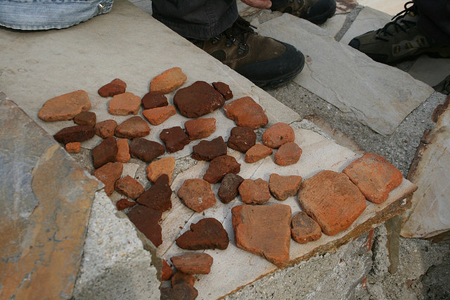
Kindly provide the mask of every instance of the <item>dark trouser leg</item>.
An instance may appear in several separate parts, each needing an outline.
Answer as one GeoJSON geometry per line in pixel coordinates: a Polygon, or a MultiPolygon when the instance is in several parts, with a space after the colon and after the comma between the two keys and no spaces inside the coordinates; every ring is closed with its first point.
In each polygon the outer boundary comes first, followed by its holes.
{"type": "Polygon", "coordinates": [[[450,0],[415,0],[414,3],[419,8],[419,13],[418,28],[439,43],[450,44],[450,0]]]}
{"type": "Polygon", "coordinates": [[[153,10],[153,16],[157,19],[176,32],[184,37],[193,39],[206,40],[215,36],[223,32],[234,23],[238,17],[237,5],[235,0],[152,0],[153,10]]]}

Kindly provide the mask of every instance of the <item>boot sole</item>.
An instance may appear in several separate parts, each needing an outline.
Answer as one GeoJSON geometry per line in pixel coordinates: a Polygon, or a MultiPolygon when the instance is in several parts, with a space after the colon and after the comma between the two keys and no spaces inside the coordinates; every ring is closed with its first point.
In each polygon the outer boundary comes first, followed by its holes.
{"type": "Polygon", "coordinates": [[[420,56],[423,55],[428,55],[429,57],[436,58],[450,58],[450,46],[435,49],[430,49],[418,52],[413,55],[405,57],[401,59],[397,60],[387,63],[387,64],[391,65],[395,65],[399,63],[416,59],[420,56]]]}
{"type": "Polygon", "coordinates": [[[269,80],[253,80],[252,82],[258,86],[259,87],[265,89],[275,89],[284,85],[293,80],[302,70],[304,68],[305,60],[303,59],[297,68],[288,73],[282,75],[276,78],[273,78],[269,80]]]}

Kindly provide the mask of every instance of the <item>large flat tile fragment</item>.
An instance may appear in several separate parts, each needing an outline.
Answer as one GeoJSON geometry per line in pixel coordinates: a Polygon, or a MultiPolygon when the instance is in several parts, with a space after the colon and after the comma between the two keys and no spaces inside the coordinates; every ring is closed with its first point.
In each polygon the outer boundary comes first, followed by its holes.
{"type": "Polygon", "coordinates": [[[348,178],[345,174],[325,170],[304,181],[301,186],[298,196],[298,200],[303,210],[314,219],[318,222],[325,234],[332,236],[348,228],[362,213],[366,207],[365,197],[358,189],[348,178]]]}
{"type": "Polygon", "coordinates": [[[0,100],[0,138],[2,142],[0,146],[0,220],[3,232],[0,242],[1,253],[0,272],[1,299],[70,299],[82,257],[82,253],[92,202],[100,183],[84,171],[58,144],[11,101],[0,100]]]}
{"type": "Polygon", "coordinates": [[[439,118],[435,128],[426,137],[426,143],[421,145],[411,168],[408,179],[418,185],[418,189],[414,194],[412,198],[412,207],[402,216],[403,222],[401,236],[415,238],[429,238],[450,230],[450,203],[449,199],[450,187],[450,175],[449,171],[450,165],[450,109],[447,108],[445,112],[439,118]]]}
{"type": "Polygon", "coordinates": [[[427,85],[414,79],[404,72],[395,68],[375,62],[362,53],[345,44],[337,42],[322,29],[307,21],[285,14],[282,16],[257,26],[259,33],[292,44],[307,56],[305,68],[294,80],[298,84],[319,96],[345,113],[352,115],[361,122],[380,134],[391,134],[407,115],[431,95],[433,89],[427,85]]]}

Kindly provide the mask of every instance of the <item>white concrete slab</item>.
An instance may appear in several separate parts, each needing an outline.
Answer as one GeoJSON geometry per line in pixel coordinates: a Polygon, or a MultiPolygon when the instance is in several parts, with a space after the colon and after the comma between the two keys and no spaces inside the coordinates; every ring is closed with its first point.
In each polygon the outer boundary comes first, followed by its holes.
{"type": "Polygon", "coordinates": [[[395,68],[375,62],[360,52],[342,43],[338,43],[322,29],[307,21],[285,14],[280,17],[257,26],[260,33],[294,45],[306,55],[306,64],[304,70],[296,77],[294,81],[338,108],[343,112],[351,114],[361,122],[381,134],[387,135],[391,134],[407,115],[431,95],[433,89],[427,85],[414,79],[409,75],[395,68]]]}
{"type": "Polygon", "coordinates": [[[447,77],[450,73],[450,59],[438,58],[432,58],[426,55],[422,55],[416,61],[408,72],[413,77],[430,85],[430,86],[434,86],[438,84],[447,77]]]}
{"type": "Polygon", "coordinates": [[[388,0],[390,1],[382,0],[360,0],[357,2],[361,5],[370,7],[386,13],[391,15],[395,15],[400,12],[404,10],[404,4],[408,1],[404,0],[388,0]]]}

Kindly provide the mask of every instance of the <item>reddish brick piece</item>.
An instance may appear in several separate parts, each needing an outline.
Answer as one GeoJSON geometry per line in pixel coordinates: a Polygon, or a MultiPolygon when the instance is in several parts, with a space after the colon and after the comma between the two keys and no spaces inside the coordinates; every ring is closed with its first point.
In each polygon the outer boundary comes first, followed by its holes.
{"type": "Polygon", "coordinates": [[[209,136],[216,131],[216,119],[214,118],[198,118],[200,119],[195,119],[186,121],[184,125],[186,131],[189,136],[190,140],[193,140],[205,138],[209,136]]]}
{"type": "Polygon", "coordinates": [[[163,174],[156,181],[148,190],[142,193],[136,201],[140,204],[156,210],[162,211],[163,212],[172,208],[172,204],[171,199],[172,192],[171,188],[169,184],[169,179],[167,175],[163,174]]]}
{"type": "Polygon", "coordinates": [[[263,257],[272,263],[280,267],[284,266],[290,261],[289,252],[291,237],[290,223],[291,221],[291,209],[289,205],[277,204],[272,205],[243,205],[232,207],[232,220],[235,237],[235,243],[237,247],[263,257]]]}
{"type": "Polygon", "coordinates": [[[73,126],[64,128],[58,132],[53,136],[55,140],[61,143],[65,144],[75,142],[82,142],[90,139],[95,135],[95,131],[93,127],[85,125],[81,126],[75,125],[77,126],[73,126]]]}
{"type": "Polygon", "coordinates": [[[123,116],[128,115],[135,115],[138,113],[141,103],[141,98],[138,96],[130,92],[124,92],[126,93],[116,95],[110,100],[108,112],[113,115],[119,115],[123,116]]]}
{"type": "Polygon", "coordinates": [[[116,202],[116,206],[119,211],[120,211],[133,206],[137,204],[136,202],[130,201],[128,199],[124,198],[125,199],[121,199],[116,202]]]}
{"type": "Polygon", "coordinates": [[[235,150],[239,151],[243,153],[247,152],[251,147],[255,145],[256,141],[256,134],[251,127],[241,127],[239,126],[237,127],[232,128],[230,136],[227,143],[228,147],[235,150]]]}
{"type": "Polygon", "coordinates": [[[217,249],[224,250],[228,247],[229,241],[228,234],[219,221],[213,218],[204,218],[197,222],[190,225],[190,231],[187,231],[177,238],[176,241],[177,245],[182,249],[191,250],[217,249]]]}
{"type": "Polygon", "coordinates": [[[206,209],[212,207],[216,203],[216,199],[214,194],[211,189],[211,185],[207,181],[200,179],[197,178],[193,179],[189,179],[185,180],[180,188],[177,193],[178,196],[187,207],[197,212],[201,212],[206,209]]]}
{"type": "Polygon", "coordinates": [[[250,148],[246,153],[245,157],[245,161],[248,163],[253,163],[265,158],[273,153],[273,150],[270,148],[261,144],[256,144],[250,148]]]}
{"type": "Polygon", "coordinates": [[[176,90],[186,81],[187,77],[178,66],[165,71],[159,75],[153,78],[150,84],[150,92],[158,92],[166,94],[176,90]]]}
{"type": "Polygon", "coordinates": [[[174,105],[179,109],[180,114],[188,118],[197,118],[212,112],[217,109],[223,107],[225,100],[222,95],[218,92],[209,84],[203,81],[198,81],[188,87],[178,90],[174,96],[174,105]]]}
{"type": "Polygon", "coordinates": [[[171,156],[163,158],[162,158],[156,161],[152,161],[147,168],[147,175],[148,179],[152,182],[155,182],[161,175],[165,174],[167,175],[169,179],[169,183],[171,182],[173,173],[175,166],[175,158],[171,156]]]}
{"type": "Polygon", "coordinates": [[[303,210],[315,220],[320,226],[325,234],[332,236],[340,232],[345,230],[362,214],[366,207],[365,197],[353,183],[348,178],[345,174],[339,173],[333,171],[325,170],[304,181],[302,184],[298,194],[298,201],[303,210]]]}
{"type": "Polygon", "coordinates": [[[117,122],[114,120],[106,120],[96,124],[94,128],[95,128],[95,134],[105,139],[106,138],[113,136],[116,128],[117,126],[117,122]]]}
{"type": "Polygon", "coordinates": [[[143,138],[132,139],[129,146],[130,148],[130,154],[135,157],[145,162],[150,162],[157,158],[165,153],[165,147],[159,143],[152,141],[147,140],[143,138]]]}
{"type": "Polygon", "coordinates": [[[94,176],[103,183],[105,184],[105,193],[109,196],[111,195],[114,190],[114,187],[115,183],[120,177],[123,171],[123,167],[122,163],[118,162],[109,162],[96,170],[93,172],[93,176],[94,176]]]}
{"type": "Polygon", "coordinates": [[[213,262],[213,258],[209,254],[205,253],[188,253],[183,255],[175,256],[171,257],[171,261],[177,270],[186,274],[209,274],[213,262]]]}
{"type": "Polygon", "coordinates": [[[172,268],[167,262],[164,258],[162,261],[162,267],[160,279],[162,281],[166,281],[171,279],[173,274],[174,273],[172,268]]]}
{"type": "Polygon", "coordinates": [[[187,282],[192,285],[194,285],[196,280],[194,276],[189,274],[187,274],[180,272],[176,272],[172,277],[171,282],[172,286],[174,286],[179,283],[183,281],[187,282]]]}
{"type": "Polygon", "coordinates": [[[240,185],[244,180],[241,176],[231,173],[227,173],[222,180],[221,184],[218,191],[218,196],[221,201],[226,204],[230,202],[238,196],[238,189],[240,185]]]}
{"type": "Polygon", "coordinates": [[[194,286],[187,282],[184,281],[170,287],[164,287],[160,288],[161,294],[160,300],[164,300],[193,300],[197,298],[198,296],[198,292],[194,287],[194,286]]]}
{"type": "Polygon", "coordinates": [[[141,101],[144,108],[145,109],[150,109],[158,107],[163,107],[168,105],[167,97],[162,93],[156,92],[149,92],[143,97],[141,101]]]}
{"type": "Polygon", "coordinates": [[[271,148],[277,149],[282,145],[291,142],[295,142],[295,135],[294,131],[291,126],[285,123],[280,122],[275,124],[270,127],[264,132],[262,136],[262,140],[263,144],[271,148]]]}
{"type": "Polygon", "coordinates": [[[236,174],[240,172],[240,165],[233,156],[226,155],[222,155],[211,160],[210,164],[206,172],[203,177],[203,179],[210,183],[216,183],[222,180],[225,175],[229,173],[233,173],[236,174]]]}
{"type": "Polygon", "coordinates": [[[225,113],[228,118],[235,121],[236,125],[245,127],[246,126],[255,129],[262,127],[268,124],[268,119],[261,106],[255,102],[252,98],[248,97],[243,97],[232,102],[224,106],[225,113]]]}
{"type": "Polygon", "coordinates": [[[39,110],[38,116],[41,120],[49,122],[56,121],[67,120],[71,120],[78,114],[83,111],[87,111],[91,108],[91,104],[87,93],[83,90],[79,90],[72,92],[55,97],[48,100],[44,103],[43,107],[39,110]]]}
{"type": "Polygon", "coordinates": [[[81,143],[79,142],[73,142],[71,143],[67,143],[65,146],[66,151],[69,153],[79,153],[81,150],[81,143]]]}
{"type": "Polygon", "coordinates": [[[203,140],[198,144],[193,147],[192,158],[199,160],[204,160],[208,161],[220,156],[227,154],[227,146],[221,136],[220,136],[210,141],[203,140]]]}
{"type": "Polygon", "coordinates": [[[169,106],[160,107],[149,109],[147,109],[143,111],[143,115],[151,124],[156,126],[161,124],[165,121],[172,116],[176,114],[176,110],[174,106],[172,105],[167,105],[169,106]]]}
{"type": "Polygon", "coordinates": [[[345,168],[342,172],[347,175],[350,179],[359,189],[368,200],[374,203],[379,204],[387,200],[390,192],[401,184],[403,180],[403,177],[400,171],[388,161],[384,158],[376,154],[371,153],[367,153],[355,161],[345,168]]]}
{"type": "Polygon", "coordinates": [[[73,120],[78,125],[82,125],[95,126],[96,122],[96,115],[94,112],[84,111],[76,115],[73,120]]]}
{"type": "Polygon", "coordinates": [[[127,84],[123,81],[120,79],[116,78],[109,83],[103,86],[98,90],[98,94],[103,97],[109,97],[120,94],[124,93],[126,90],[127,84]]]}
{"type": "Polygon", "coordinates": [[[302,177],[297,175],[285,176],[281,176],[275,173],[270,175],[269,183],[269,187],[270,191],[274,197],[278,200],[283,201],[292,196],[296,195],[300,187],[302,181],[302,177]]]}
{"type": "Polygon", "coordinates": [[[141,232],[157,247],[162,243],[162,229],[159,223],[162,216],[162,212],[155,210],[149,208],[141,205],[135,205],[127,215],[131,222],[135,225],[137,229],[141,232]]]}
{"type": "Polygon", "coordinates": [[[290,142],[290,143],[283,144],[277,151],[275,154],[274,158],[274,162],[279,165],[284,166],[286,166],[294,164],[298,162],[302,153],[302,149],[295,143],[294,142],[290,142]]]}
{"type": "Polygon", "coordinates": [[[319,224],[310,217],[304,212],[299,212],[292,218],[291,225],[291,236],[297,243],[304,244],[308,242],[319,240],[322,235],[322,232],[319,224]]]}
{"type": "Polygon", "coordinates": [[[225,100],[229,100],[233,98],[233,94],[231,90],[228,85],[222,82],[213,82],[212,84],[215,89],[223,96],[225,100]]]}
{"type": "Polygon", "coordinates": [[[134,200],[138,198],[144,191],[143,187],[138,181],[133,178],[129,176],[120,179],[116,181],[115,186],[115,190],[119,193],[128,197],[134,200]]]}
{"type": "Polygon", "coordinates": [[[116,141],[118,142],[117,143],[118,151],[115,160],[119,162],[125,163],[129,161],[131,157],[129,150],[129,148],[128,139],[120,139],[116,141]]]}
{"type": "Polygon", "coordinates": [[[115,135],[120,138],[124,138],[131,139],[142,137],[149,135],[150,131],[150,127],[145,120],[138,116],[134,116],[126,120],[119,125],[115,129],[115,135]]]}
{"type": "Polygon", "coordinates": [[[96,169],[104,165],[109,162],[114,162],[118,151],[117,143],[115,138],[113,137],[109,137],[104,140],[98,145],[92,149],[91,153],[93,160],[93,165],[95,169],[96,169]]]}
{"type": "Polygon", "coordinates": [[[238,190],[242,201],[247,204],[262,204],[268,201],[271,197],[269,189],[269,184],[264,180],[260,178],[255,180],[249,179],[245,179],[240,185],[238,190]]]}
{"type": "Polygon", "coordinates": [[[168,153],[173,153],[179,151],[183,149],[185,145],[189,144],[190,141],[187,135],[184,131],[180,126],[170,128],[162,130],[159,137],[164,143],[166,147],[168,153]]]}

